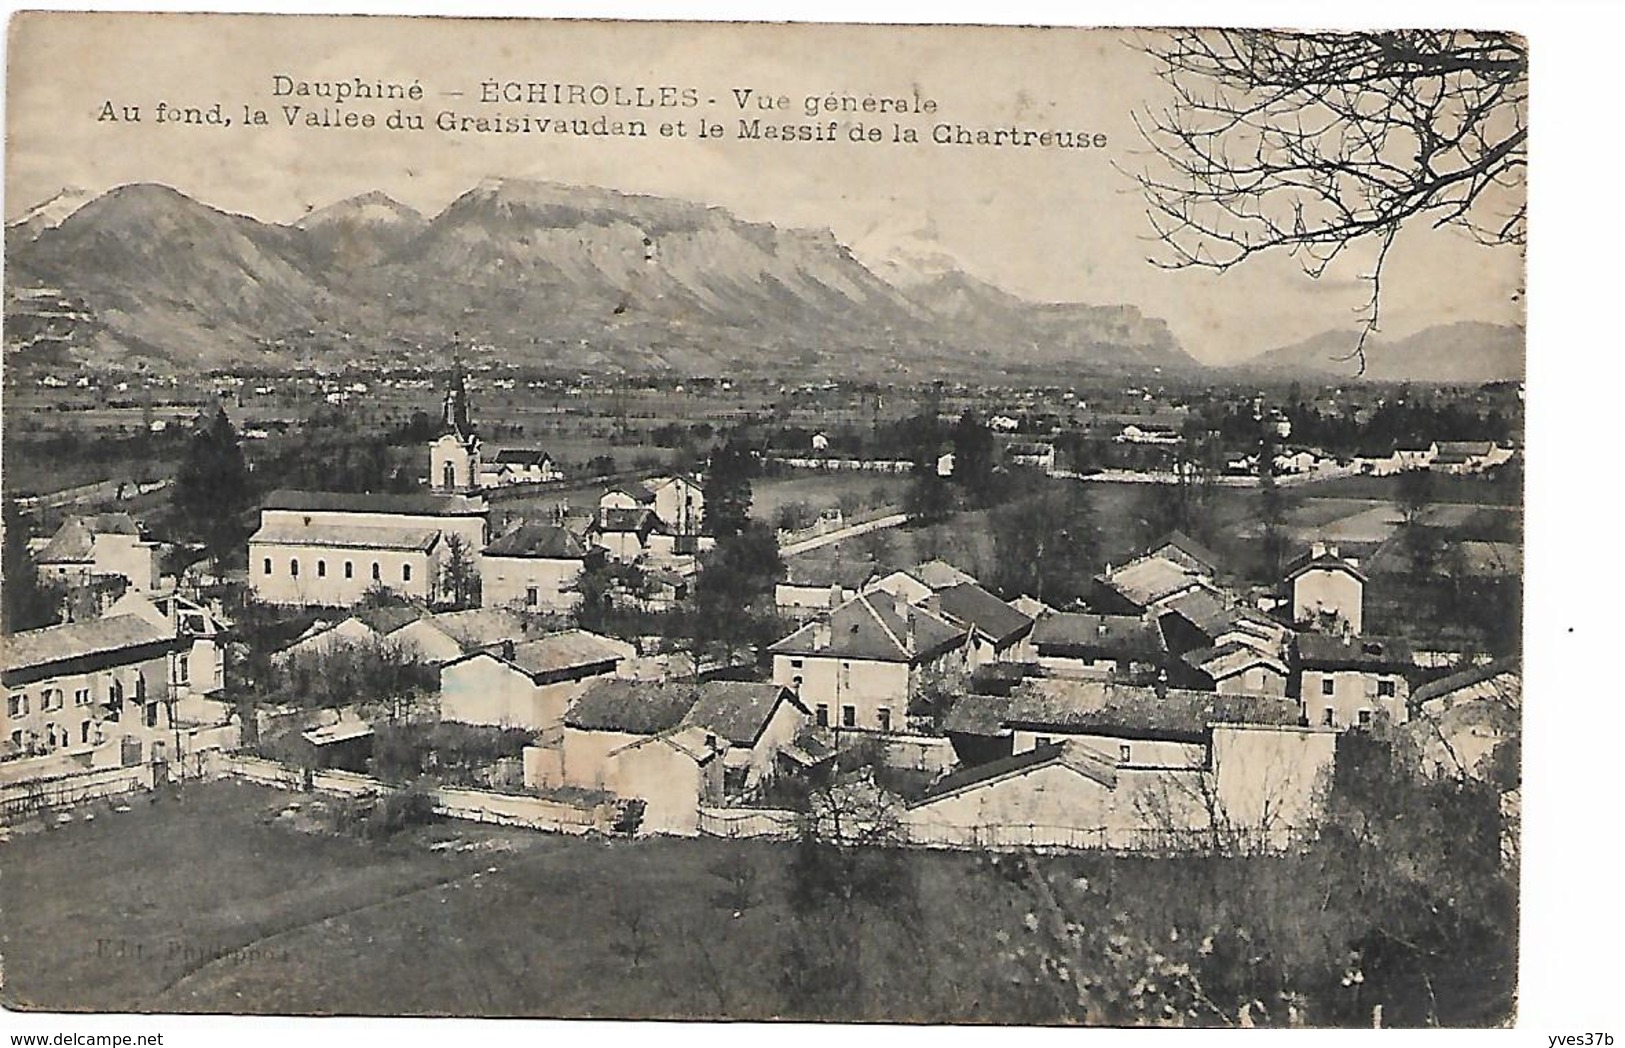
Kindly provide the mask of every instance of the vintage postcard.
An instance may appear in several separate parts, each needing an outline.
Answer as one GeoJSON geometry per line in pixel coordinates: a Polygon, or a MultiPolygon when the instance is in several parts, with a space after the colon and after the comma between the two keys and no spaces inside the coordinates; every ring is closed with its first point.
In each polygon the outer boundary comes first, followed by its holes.
{"type": "Polygon", "coordinates": [[[1528,45],[1516,32],[1097,29],[25,12],[11,19],[6,79],[0,924],[4,1007],[15,1011],[586,1018],[1232,1027],[1496,1027],[1515,1021],[1518,983],[1528,45]]]}

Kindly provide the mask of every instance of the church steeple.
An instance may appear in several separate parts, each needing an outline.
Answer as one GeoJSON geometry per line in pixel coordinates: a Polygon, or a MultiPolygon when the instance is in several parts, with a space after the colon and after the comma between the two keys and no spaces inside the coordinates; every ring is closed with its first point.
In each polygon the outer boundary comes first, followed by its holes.
{"type": "Polygon", "coordinates": [[[467,389],[463,372],[459,366],[454,372],[443,399],[441,433],[430,445],[430,483],[433,490],[444,492],[473,491],[479,487],[480,443],[470,416],[467,389]]]}

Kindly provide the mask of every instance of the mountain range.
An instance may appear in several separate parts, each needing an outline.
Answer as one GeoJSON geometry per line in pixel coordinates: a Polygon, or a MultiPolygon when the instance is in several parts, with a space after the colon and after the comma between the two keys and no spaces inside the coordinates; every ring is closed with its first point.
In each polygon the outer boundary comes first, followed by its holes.
{"type": "Polygon", "coordinates": [[[1269,351],[1243,363],[1240,368],[1272,374],[1349,380],[1357,377],[1372,381],[1416,381],[1464,385],[1524,379],[1525,370],[1525,335],[1522,328],[1472,321],[1432,326],[1401,339],[1387,340],[1377,337],[1366,340],[1364,374],[1354,351],[1360,340],[1358,331],[1328,331],[1301,342],[1269,351]]]}
{"type": "Polygon", "coordinates": [[[1131,306],[1028,302],[937,258],[927,270],[910,272],[906,259],[881,268],[891,280],[864,266],[830,231],[745,222],[723,209],[674,199],[536,181],[487,180],[429,218],[377,191],[347,199],[284,226],[216,209],[167,186],[133,183],[94,197],[67,191],[8,224],[6,239],[9,350],[115,363],[142,356],[183,368],[310,363],[333,367],[396,354],[442,353],[454,342],[465,356],[525,365],[720,374],[807,371],[875,378],[1046,371],[1121,372],[1197,368],[1163,323],[1131,306]]]}

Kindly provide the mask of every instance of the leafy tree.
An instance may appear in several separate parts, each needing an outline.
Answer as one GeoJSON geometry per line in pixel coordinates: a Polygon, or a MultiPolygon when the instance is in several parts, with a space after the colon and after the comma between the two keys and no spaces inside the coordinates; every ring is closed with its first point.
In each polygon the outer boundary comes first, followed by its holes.
{"type": "Polygon", "coordinates": [[[1362,333],[1350,356],[1360,355],[1369,334],[1378,328],[1382,266],[1400,228],[1411,222],[1459,228],[1485,245],[1522,245],[1525,233],[1527,50],[1523,39],[1502,33],[1418,30],[1352,33],[1298,33],[1234,29],[1172,31],[1154,38],[1152,51],[1173,101],[1135,116],[1157,164],[1139,174],[1154,231],[1165,249],[1159,265],[1224,270],[1262,252],[1288,253],[1315,279],[1352,244],[1369,242],[1376,251],[1362,333]]]}
{"type": "Polygon", "coordinates": [[[914,525],[930,525],[940,523],[949,517],[953,509],[953,494],[947,480],[938,474],[933,461],[929,466],[916,467],[910,485],[905,494],[904,511],[914,525]]]}
{"type": "Polygon", "coordinates": [[[175,480],[172,499],[183,527],[204,544],[217,574],[244,546],[247,534],[243,519],[253,506],[253,495],[247,466],[236,431],[222,406],[209,422],[195,431],[175,480]]]}
{"type": "Polygon", "coordinates": [[[57,622],[62,604],[61,588],[41,580],[34,560],[27,547],[28,533],[22,515],[16,512],[15,503],[8,500],[5,506],[3,561],[0,565],[0,587],[3,591],[3,632],[7,634],[49,626],[57,622]]]}
{"type": "Polygon", "coordinates": [[[445,536],[446,550],[442,564],[440,585],[442,596],[458,608],[478,607],[481,601],[481,577],[478,564],[470,551],[468,543],[457,535],[449,534],[445,536]]]}
{"type": "Polygon", "coordinates": [[[776,612],[775,587],[787,575],[774,532],[762,522],[752,520],[738,533],[719,539],[715,547],[700,556],[700,568],[695,583],[694,641],[697,649],[719,647],[729,655],[739,650],[755,648],[777,638],[781,628],[776,612]]]}
{"type": "Polygon", "coordinates": [[[720,540],[740,534],[748,525],[752,499],[751,482],[756,470],[756,458],[736,435],[731,437],[712,452],[704,484],[706,530],[720,540]]]}
{"type": "Polygon", "coordinates": [[[1082,484],[1066,482],[993,511],[991,522],[994,542],[996,587],[1007,596],[1032,595],[1055,607],[1063,607],[1087,593],[1097,566],[1098,544],[1091,506],[1082,484]]]}
{"type": "Polygon", "coordinates": [[[992,433],[971,409],[967,408],[956,422],[950,435],[954,457],[954,481],[967,491],[978,505],[985,505],[990,497],[992,488],[994,443],[992,433]]]}

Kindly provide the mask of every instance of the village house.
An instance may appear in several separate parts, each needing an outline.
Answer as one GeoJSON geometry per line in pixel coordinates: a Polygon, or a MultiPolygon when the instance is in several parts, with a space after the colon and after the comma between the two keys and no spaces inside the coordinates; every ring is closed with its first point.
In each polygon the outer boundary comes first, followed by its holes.
{"type": "Polygon", "coordinates": [[[520,484],[538,484],[558,482],[564,479],[564,475],[547,452],[538,449],[504,448],[490,458],[481,461],[478,472],[479,487],[492,488],[520,484]]]}
{"type": "Polygon", "coordinates": [[[131,591],[110,606],[103,616],[133,615],[172,632],[180,646],[173,657],[173,687],[179,703],[178,716],[195,720],[216,719],[220,713],[219,704],[203,705],[225,689],[225,637],[228,624],[213,610],[187,598],[174,594],[154,596],[131,591]]]}
{"type": "Polygon", "coordinates": [[[704,492],[699,480],[682,474],[675,474],[653,478],[607,490],[599,499],[600,529],[607,528],[606,512],[646,510],[654,516],[653,529],[675,537],[675,552],[681,554],[698,552],[697,539],[704,525],[704,492]]]}
{"type": "Polygon", "coordinates": [[[570,630],[520,642],[511,640],[452,659],[440,667],[440,708],[442,721],[499,727],[515,727],[541,731],[559,728],[569,704],[592,679],[615,676],[622,661],[630,657],[630,645],[580,630],[570,630]]]}
{"type": "Polygon", "coordinates": [[[290,644],[272,655],[273,664],[284,665],[292,660],[322,657],[345,649],[392,643],[391,636],[405,626],[429,615],[428,610],[415,606],[390,605],[373,608],[363,608],[337,621],[319,619],[290,644]]]}
{"type": "Polygon", "coordinates": [[[968,673],[969,630],[951,623],[935,613],[886,593],[863,594],[768,647],[774,659],[773,682],[789,687],[811,711],[818,726],[889,732],[903,729],[910,702],[932,683],[948,683],[968,673]]]}
{"type": "Polygon", "coordinates": [[[505,608],[480,608],[418,616],[384,635],[385,639],[411,656],[431,665],[438,666],[474,651],[526,638],[530,632],[529,622],[519,612],[505,608]]]}
{"type": "Polygon", "coordinates": [[[1428,468],[1448,474],[1463,475],[1481,473],[1504,463],[1512,458],[1514,452],[1509,448],[1504,448],[1491,441],[1444,441],[1437,444],[1437,451],[1428,468]]]}
{"type": "Polygon", "coordinates": [[[967,664],[972,671],[985,663],[997,661],[1027,662],[1034,656],[1030,640],[1035,621],[974,582],[965,582],[931,593],[921,605],[952,623],[968,628],[971,635],[967,664]]]}
{"type": "Polygon", "coordinates": [[[358,604],[369,589],[385,588],[430,604],[440,597],[442,572],[454,545],[462,547],[471,570],[475,570],[477,553],[487,544],[488,506],[482,498],[460,495],[404,494],[355,494],[277,490],[267,495],[262,506],[260,527],[249,539],[248,582],[256,599],[270,604],[344,608],[358,604]]]}
{"type": "Polygon", "coordinates": [[[1041,616],[1034,625],[1031,641],[1038,665],[1047,673],[1059,676],[1135,679],[1149,680],[1156,674],[1165,657],[1162,638],[1157,628],[1140,617],[1056,612],[1041,616]]]}
{"type": "Polygon", "coordinates": [[[1358,561],[1341,557],[1336,546],[1317,541],[1311,544],[1309,552],[1288,565],[1286,580],[1290,613],[1293,622],[1301,627],[1329,633],[1347,632],[1358,635],[1363,629],[1363,595],[1367,577],[1359,568],[1358,561]]]}
{"type": "Polygon", "coordinates": [[[1051,443],[1011,443],[1005,447],[1005,455],[1007,463],[1012,466],[1042,471],[1047,475],[1054,472],[1056,465],[1056,447],[1051,443]]]}
{"type": "Polygon", "coordinates": [[[1340,729],[1370,726],[1378,716],[1398,725],[1408,719],[1409,687],[1407,674],[1416,670],[1410,647],[1402,639],[1365,636],[1334,636],[1303,632],[1296,640],[1296,667],[1299,678],[1299,695],[1305,723],[1340,729]]]}
{"type": "Polygon", "coordinates": [[[862,592],[884,592],[911,604],[920,603],[938,591],[964,584],[976,584],[977,579],[945,561],[939,559],[923,562],[907,570],[896,570],[883,575],[877,574],[863,585],[862,592]]]}
{"type": "Polygon", "coordinates": [[[148,593],[159,589],[160,544],[145,539],[137,522],[126,512],[68,516],[56,531],[33,555],[41,578],[74,587],[91,586],[103,580],[121,580],[130,591],[148,593]]]}
{"type": "Polygon", "coordinates": [[[1436,442],[1430,441],[1424,445],[1416,443],[1399,445],[1394,449],[1393,457],[1400,471],[1430,468],[1439,452],[1439,446],[1436,442]]]}
{"type": "Polygon", "coordinates": [[[1113,686],[1100,681],[1032,681],[980,711],[983,732],[995,723],[1013,748],[995,759],[960,768],[933,783],[903,818],[905,832],[911,840],[990,847],[1048,845],[1129,848],[1211,844],[1283,847],[1312,826],[1335,753],[1335,735],[1297,727],[1295,705],[1287,701],[1113,686]]]}
{"type": "Polygon", "coordinates": [[[39,764],[41,775],[50,774],[66,760],[71,768],[117,766],[142,760],[143,744],[152,742],[152,760],[162,759],[164,748],[162,733],[172,727],[170,716],[174,658],[190,645],[172,629],[137,615],[119,615],[20,632],[5,638],[3,681],[7,695],[4,721],[0,725],[6,758],[53,757],[59,760],[39,764]]]}
{"type": "Polygon", "coordinates": [[[592,546],[563,524],[522,524],[485,547],[480,556],[481,602],[485,607],[508,606],[521,607],[528,611],[566,613],[572,610],[577,600],[577,585],[583,570],[605,558],[604,550],[592,546]]]}
{"type": "Polygon", "coordinates": [[[777,775],[779,756],[792,746],[810,720],[810,712],[789,688],[773,683],[710,681],[698,686],[695,702],[683,719],[683,725],[703,729],[722,747],[725,792],[735,797],[755,790],[777,775]]]}
{"type": "Polygon", "coordinates": [[[1225,694],[1243,694],[1282,697],[1287,693],[1289,670],[1282,660],[1250,644],[1232,639],[1219,645],[1184,652],[1178,661],[1170,665],[1169,683],[1195,690],[1210,690],[1225,694]]]}
{"type": "Polygon", "coordinates": [[[1517,738],[1521,730],[1521,659],[1507,658],[1472,667],[1418,687],[1408,698],[1415,715],[1406,728],[1416,742],[1424,773],[1436,776],[1463,775],[1481,779],[1487,777],[1491,757],[1504,742],[1517,738]]]}
{"type": "Polygon", "coordinates": [[[834,609],[855,597],[875,576],[875,564],[871,561],[837,561],[831,565],[810,566],[804,558],[792,558],[788,561],[786,580],[775,585],[775,604],[781,616],[799,621],[803,621],[834,609]]]}
{"type": "Polygon", "coordinates": [[[1110,567],[1094,579],[1095,588],[1091,609],[1111,614],[1145,615],[1181,595],[1200,590],[1221,598],[1220,592],[1205,572],[1194,570],[1177,561],[1161,556],[1142,556],[1116,568],[1110,567]]]}

